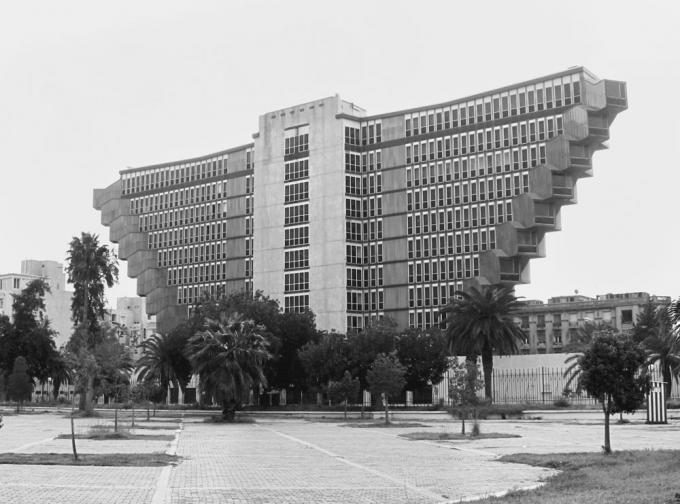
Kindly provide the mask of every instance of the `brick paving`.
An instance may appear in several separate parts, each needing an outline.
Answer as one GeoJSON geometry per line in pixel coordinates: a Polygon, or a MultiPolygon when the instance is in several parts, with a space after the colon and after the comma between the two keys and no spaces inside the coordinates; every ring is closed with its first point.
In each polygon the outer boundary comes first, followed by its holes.
{"type": "MultiPolygon", "coordinates": [[[[508,453],[598,451],[602,440],[601,415],[596,412],[584,414],[541,414],[541,421],[483,421],[482,431],[520,434],[520,438],[441,442],[411,441],[398,437],[400,433],[417,431],[458,432],[459,422],[446,421],[427,422],[428,427],[380,429],[343,427],[340,423],[309,422],[302,420],[262,419],[256,424],[205,424],[201,418],[186,418],[176,447],[182,463],[167,468],[0,465],[0,502],[21,504],[54,503],[206,504],[219,503],[440,503],[532,485],[551,474],[547,469],[496,462],[497,456],[508,453]]],[[[69,420],[61,414],[5,416],[5,426],[0,432],[0,452],[45,453],[70,451],[70,440],[52,438],[70,431],[69,420]]],[[[647,426],[639,415],[628,425],[612,425],[612,443],[615,450],[674,447],[677,443],[680,421],[672,420],[668,426],[647,426]]],[[[96,441],[77,440],[80,453],[129,453],[173,450],[172,442],[155,440],[96,441]]],[[[166,427],[162,430],[140,429],[135,432],[154,435],[174,433],[179,424],[155,418],[153,425],[166,427]]],[[[76,420],[80,433],[110,420],[76,420]]]]}

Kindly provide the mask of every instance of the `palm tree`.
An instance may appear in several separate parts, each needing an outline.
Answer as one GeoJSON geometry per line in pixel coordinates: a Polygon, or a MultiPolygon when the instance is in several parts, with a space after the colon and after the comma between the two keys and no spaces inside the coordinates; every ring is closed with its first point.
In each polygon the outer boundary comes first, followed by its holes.
{"type": "MultiPolygon", "coordinates": [[[[68,275],[68,281],[74,284],[74,293],[71,306],[73,322],[79,327],[69,343],[75,353],[82,351],[92,352],[97,342],[99,331],[99,320],[105,314],[104,283],[111,288],[118,280],[117,258],[114,252],[105,245],[99,245],[97,234],[82,233],[81,238],[73,237],[70,243],[67,253],[68,265],[66,270],[68,275]],[[84,343],[86,348],[75,348],[84,343]]],[[[88,411],[92,406],[92,400],[94,396],[94,383],[95,377],[93,373],[88,372],[84,385],[85,395],[81,394],[79,409],[88,411]]]]}
{"type": "Polygon", "coordinates": [[[227,420],[234,420],[236,408],[246,401],[252,389],[267,384],[263,370],[264,364],[271,356],[268,350],[268,342],[260,333],[261,328],[256,326],[250,321],[244,321],[237,317],[228,318],[223,314],[220,321],[207,320],[207,329],[192,336],[189,342],[188,354],[194,370],[198,374],[202,389],[210,394],[223,408],[223,417],[227,420]]]}
{"type": "Polygon", "coordinates": [[[457,291],[449,304],[442,311],[446,316],[446,332],[450,352],[454,355],[464,355],[470,360],[475,360],[481,354],[484,377],[486,399],[492,399],[493,353],[504,354],[512,354],[518,352],[518,342],[525,339],[525,333],[514,322],[513,315],[520,305],[511,288],[507,287],[490,286],[479,289],[472,287],[469,292],[457,291]]]}
{"type": "Polygon", "coordinates": [[[163,391],[167,392],[170,383],[184,392],[190,380],[192,372],[191,364],[186,356],[187,339],[178,331],[174,331],[164,335],[155,334],[148,339],[141,343],[142,355],[137,364],[138,372],[138,380],[143,381],[157,381],[163,391]]]}
{"type": "Polygon", "coordinates": [[[680,332],[676,321],[674,325],[675,309],[678,303],[672,303],[668,308],[661,308],[657,310],[658,323],[653,333],[645,338],[642,343],[643,348],[647,351],[647,365],[652,365],[657,363],[662,373],[663,380],[666,384],[665,393],[667,399],[670,398],[673,378],[680,376],[680,332]]]}
{"type": "Polygon", "coordinates": [[[92,329],[98,327],[98,319],[104,315],[104,283],[110,288],[118,281],[118,264],[116,254],[105,245],[99,245],[97,234],[82,233],[81,238],[73,237],[70,243],[67,253],[68,264],[67,269],[68,281],[74,284],[74,295],[72,301],[72,317],[76,325],[82,323],[92,329]]]}

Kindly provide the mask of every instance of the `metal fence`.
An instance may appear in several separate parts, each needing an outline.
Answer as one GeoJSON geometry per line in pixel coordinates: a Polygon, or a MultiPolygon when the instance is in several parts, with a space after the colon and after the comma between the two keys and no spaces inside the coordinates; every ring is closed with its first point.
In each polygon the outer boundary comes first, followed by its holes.
{"type": "MultiPolygon", "coordinates": [[[[523,403],[544,404],[550,404],[561,398],[568,400],[571,404],[595,404],[595,400],[584,392],[576,393],[576,380],[567,386],[568,379],[565,375],[566,367],[556,368],[542,367],[526,369],[494,369],[492,377],[492,387],[494,402],[501,404],[519,404],[523,403]]],[[[451,402],[448,397],[448,385],[449,373],[447,372],[442,381],[433,387],[433,403],[439,402],[447,405],[451,402]]],[[[671,391],[671,399],[680,399],[680,384],[674,378],[671,391]]],[[[650,372],[651,380],[662,381],[661,373],[654,367],[650,372]]],[[[481,397],[484,392],[480,392],[481,397]]]]}

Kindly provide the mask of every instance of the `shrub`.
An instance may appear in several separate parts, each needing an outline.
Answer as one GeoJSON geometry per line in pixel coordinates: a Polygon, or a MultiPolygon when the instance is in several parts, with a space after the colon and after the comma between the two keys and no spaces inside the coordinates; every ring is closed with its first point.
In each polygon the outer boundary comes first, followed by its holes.
{"type": "Polygon", "coordinates": [[[570,406],[569,402],[565,397],[561,397],[554,401],[553,405],[556,407],[561,408],[565,408],[570,406]]]}

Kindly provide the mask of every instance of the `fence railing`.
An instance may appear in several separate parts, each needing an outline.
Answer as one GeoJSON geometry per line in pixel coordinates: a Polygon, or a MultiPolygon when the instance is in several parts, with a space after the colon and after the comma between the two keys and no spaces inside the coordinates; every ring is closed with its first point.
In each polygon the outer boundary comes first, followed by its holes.
{"type": "MultiPolygon", "coordinates": [[[[573,404],[594,404],[595,400],[583,392],[576,392],[577,385],[575,380],[568,384],[569,377],[564,375],[567,367],[555,368],[542,367],[526,369],[494,369],[492,376],[492,387],[494,402],[502,404],[517,404],[521,403],[550,404],[563,397],[573,404]]],[[[442,402],[447,405],[451,404],[448,398],[448,387],[449,371],[441,382],[433,387],[433,402],[442,402]]],[[[671,391],[671,399],[680,399],[680,384],[674,378],[671,391]]],[[[654,368],[650,370],[651,380],[664,381],[658,369],[654,368]]],[[[484,396],[482,391],[479,396],[484,396]]]]}

